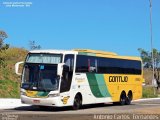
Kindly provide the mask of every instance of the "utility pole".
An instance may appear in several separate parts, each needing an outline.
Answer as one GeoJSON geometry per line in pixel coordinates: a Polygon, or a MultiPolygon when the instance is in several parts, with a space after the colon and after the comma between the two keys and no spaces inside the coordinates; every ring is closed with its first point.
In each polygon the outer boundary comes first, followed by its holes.
{"type": "MultiPolygon", "coordinates": [[[[154,74],[154,67],[155,69],[154,62],[154,58],[153,45],[153,39],[152,26],[152,0],[149,0],[150,4],[150,29],[151,39],[150,37],[151,43],[151,47],[152,61],[152,84],[154,88],[155,86],[155,84],[153,83],[155,83],[154,79],[155,81],[154,74]]],[[[154,89],[154,96],[155,94],[155,88],[154,89]]]]}

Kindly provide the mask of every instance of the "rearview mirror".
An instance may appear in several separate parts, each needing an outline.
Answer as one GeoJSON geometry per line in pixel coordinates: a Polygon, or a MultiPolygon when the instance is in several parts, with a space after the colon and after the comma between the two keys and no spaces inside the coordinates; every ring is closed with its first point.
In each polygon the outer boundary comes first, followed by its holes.
{"type": "Polygon", "coordinates": [[[66,63],[58,63],[57,68],[57,76],[58,74],[61,78],[63,70],[63,65],[66,63]]]}
{"type": "Polygon", "coordinates": [[[15,65],[15,72],[17,75],[21,75],[23,74],[18,72],[19,70],[19,65],[25,62],[23,61],[19,62],[18,61],[15,65]]]}

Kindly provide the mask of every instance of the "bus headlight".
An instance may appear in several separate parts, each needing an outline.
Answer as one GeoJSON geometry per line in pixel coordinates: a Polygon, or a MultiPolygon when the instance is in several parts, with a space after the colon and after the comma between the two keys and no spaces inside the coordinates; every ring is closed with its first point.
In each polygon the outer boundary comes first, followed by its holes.
{"type": "Polygon", "coordinates": [[[60,95],[59,93],[54,93],[56,94],[49,94],[48,97],[56,97],[60,95]]]}
{"type": "Polygon", "coordinates": [[[21,90],[21,95],[27,96],[26,92],[22,91],[21,90]]]}

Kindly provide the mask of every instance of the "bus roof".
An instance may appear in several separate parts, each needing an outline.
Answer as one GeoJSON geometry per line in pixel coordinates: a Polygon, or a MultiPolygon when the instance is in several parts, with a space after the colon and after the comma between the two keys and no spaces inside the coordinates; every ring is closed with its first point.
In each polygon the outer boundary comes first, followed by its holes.
{"type": "Polygon", "coordinates": [[[140,57],[128,56],[120,56],[117,54],[113,52],[107,52],[98,50],[84,49],[80,49],[66,50],[55,50],[51,49],[53,50],[33,50],[28,53],[49,53],[54,54],[52,53],[61,54],[78,54],[83,55],[94,56],[105,57],[121,59],[128,59],[137,60],[141,60],[141,59],[140,57]]]}
{"type": "Polygon", "coordinates": [[[84,49],[74,49],[74,51],[78,51],[79,53],[78,54],[86,55],[93,56],[105,57],[121,59],[125,59],[140,60],[141,62],[141,58],[140,57],[128,56],[120,56],[117,54],[113,52],[107,52],[98,50],[84,49]]]}
{"type": "Polygon", "coordinates": [[[107,52],[98,50],[84,49],[74,49],[74,51],[82,52],[87,53],[101,54],[104,55],[118,55],[115,53],[111,52],[107,52]]]}
{"type": "Polygon", "coordinates": [[[54,54],[52,53],[59,54],[65,54],[63,53],[68,54],[73,54],[77,53],[78,55],[78,52],[71,50],[59,50],[49,49],[47,50],[33,50],[28,52],[31,53],[47,53],[54,54]]]}

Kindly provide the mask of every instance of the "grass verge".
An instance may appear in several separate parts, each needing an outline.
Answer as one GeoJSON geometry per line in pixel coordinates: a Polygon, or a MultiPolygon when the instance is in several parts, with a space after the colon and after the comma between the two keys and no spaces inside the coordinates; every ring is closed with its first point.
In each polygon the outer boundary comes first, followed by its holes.
{"type": "Polygon", "coordinates": [[[156,88],[152,87],[153,86],[143,86],[142,98],[154,98],[158,97],[158,94],[156,88]],[[155,93],[156,93],[154,96],[154,90],[155,88],[155,93]]]}

